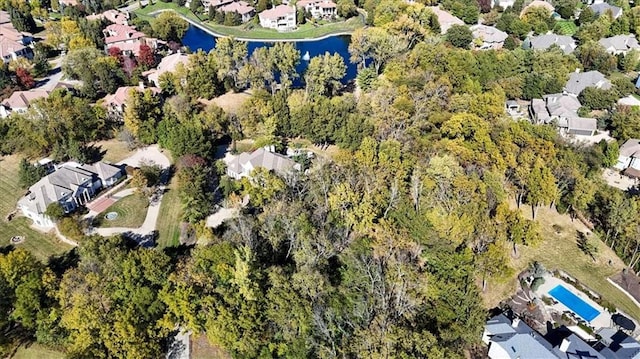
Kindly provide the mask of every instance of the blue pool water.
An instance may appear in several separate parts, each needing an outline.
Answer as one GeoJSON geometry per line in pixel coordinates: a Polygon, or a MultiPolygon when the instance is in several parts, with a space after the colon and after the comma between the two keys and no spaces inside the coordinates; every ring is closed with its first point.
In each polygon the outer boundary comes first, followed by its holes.
{"type": "Polygon", "coordinates": [[[600,312],[587,303],[570,291],[561,285],[557,285],[557,286],[550,290],[548,293],[575,313],[581,317],[588,322],[592,320],[600,314],[600,312]]]}
{"type": "MultiPolygon", "coordinates": [[[[347,68],[345,76],[342,81],[345,84],[356,77],[357,73],[357,67],[349,61],[350,56],[348,51],[348,47],[350,42],[350,36],[333,36],[322,40],[301,42],[294,42],[295,46],[300,52],[301,57],[308,51],[311,58],[328,52],[332,54],[337,53],[341,55],[347,68]]],[[[215,47],[215,37],[197,27],[190,25],[181,42],[187,46],[194,52],[200,49],[207,52],[215,47]]],[[[301,58],[296,70],[300,76],[294,81],[293,85],[297,87],[302,86],[302,77],[308,65],[308,61],[305,61],[301,58]]],[[[256,48],[267,46],[272,46],[272,42],[257,41],[259,42],[248,42],[248,55],[250,56],[256,48]]]]}

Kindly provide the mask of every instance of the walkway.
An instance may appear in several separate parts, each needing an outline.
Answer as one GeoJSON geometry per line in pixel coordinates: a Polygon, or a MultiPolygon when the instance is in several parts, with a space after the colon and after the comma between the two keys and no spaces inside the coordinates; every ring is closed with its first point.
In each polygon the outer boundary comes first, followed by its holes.
{"type": "MultiPolygon", "coordinates": [[[[119,199],[125,196],[119,192],[114,195],[114,193],[123,187],[128,183],[128,179],[125,180],[113,187],[103,194],[86,204],[87,209],[89,209],[89,213],[82,218],[94,217],[105,210],[113,204],[119,199]]],[[[125,190],[120,192],[127,191],[125,190]]]]}

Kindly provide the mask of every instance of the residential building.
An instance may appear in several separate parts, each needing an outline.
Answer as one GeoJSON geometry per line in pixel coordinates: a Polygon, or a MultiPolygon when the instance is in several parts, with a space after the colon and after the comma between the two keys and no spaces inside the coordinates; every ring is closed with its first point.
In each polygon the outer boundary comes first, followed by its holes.
{"type": "Polygon", "coordinates": [[[597,130],[597,120],[592,118],[584,118],[579,116],[577,112],[581,105],[577,97],[566,94],[553,94],[543,96],[543,99],[533,99],[530,108],[530,113],[532,120],[535,124],[547,124],[556,123],[561,134],[566,135],[574,135],[591,136],[595,134],[597,130]]]}
{"type": "Polygon", "coordinates": [[[116,90],[114,94],[109,94],[104,97],[103,101],[103,105],[108,109],[109,113],[116,115],[118,117],[122,116],[124,113],[125,106],[130,96],[131,91],[137,91],[142,92],[146,90],[149,90],[155,95],[159,94],[162,91],[156,87],[145,87],[142,82],[137,86],[129,86],[121,87],[116,90]]]}
{"type": "Polygon", "coordinates": [[[522,115],[521,108],[520,104],[517,101],[513,100],[507,100],[505,104],[506,110],[509,115],[514,117],[518,117],[522,115]]]}
{"type": "Polygon", "coordinates": [[[525,39],[523,43],[523,48],[527,49],[540,50],[548,50],[551,46],[556,45],[566,54],[570,54],[575,50],[577,46],[575,40],[570,36],[551,34],[544,34],[546,35],[532,36],[525,39]]]}
{"type": "Polygon", "coordinates": [[[599,16],[607,13],[610,12],[614,20],[621,16],[623,11],[622,8],[608,4],[608,3],[603,2],[603,3],[594,4],[589,6],[589,7],[595,14],[599,16]]]}
{"type": "Polygon", "coordinates": [[[305,12],[309,12],[312,16],[317,19],[326,18],[331,18],[336,16],[336,11],[337,7],[336,3],[330,0],[301,0],[296,3],[297,8],[303,8],[305,12]]]}
{"type": "Polygon", "coordinates": [[[554,6],[550,3],[546,1],[539,0],[535,0],[533,1],[532,1],[523,8],[520,14],[521,18],[530,8],[537,7],[542,7],[546,9],[552,14],[555,10],[554,6]]]}
{"type": "Polygon", "coordinates": [[[488,357],[492,359],[562,359],[575,358],[606,359],[615,358],[605,354],[587,343],[581,338],[564,327],[555,330],[551,333],[554,340],[550,341],[518,318],[509,319],[505,314],[500,314],[488,320],[485,325],[482,341],[489,346],[488,357]]]}
{"type": "Polygon", "coordinates": [[[632,337],[621,331],[611,328],[603,328],[596,333],[600,336],[600,340],[596,346],[600,348],[600,354],[609,359],[640,359],[640,343],[632,337]]]}
{"type": "Polygon", "coordinates": [[[224,13],[233,12],[238,13],[241,17],[243,23],[250,21],[255,14],[255,8],[251,6],[245,1],[237,1],[220,7],[218,10],[224,13]]]}
{"type": "Polygon", "coordinates": [[[150,70],[143,73],[143,76],[146,76],[149,81],[155,84],[156,87],[160,87],[159,79],[161,75],[167,72],[174,72],[179,64],[187,65],[188,61],[188,56],[185,54],[178,51],[178,52],[167,56],[162,59],[158,65],[156,69],[150,70]]]}
{"type": "Polygon", "coordinates": [[[618,160],[615,166],[613,167],[621,171],[630,172],[631,174],[635,174],[634,177],[640,177],[640,139],[628,139],[619,149],[619,155],[618,160]]]}
{"type": "Polygon", "coordinates": [[[438,21],[441,30],[441,34],[445,34],[450,27],[454,25],[464,25],[464,22],[450,13],[446,11],[441,9],[437,6],[433,6],[431,7],[426,7],[429,9],[435,14],[438,19],[438,21]]]}
{"type": "Polygon", "coordinates": [[[503,47],[504,43],[508,36],[508,34],[492,26],[488,26],[479,24],[470,27],[474,38],[474,44],[480,49],[500,49],[503,47]]]}
{"type": "MultiPolygon", "coordinates": [[[[201,0],[201,2],[206,12],[207,11],[208,13],[209,8],[212,7],[216,9],[217,9],[222,6],[229,4],[235,1],[236,0],[201,0]]],[[[189,3],[191,2],[187,2],[186,1],[185,6],[189,7],[189,3]]]]}
{"type": "Polygon", "coordinates": [[[26,32],[21,32],[15,29],[10,20],[9,14],[5,11],[0,11],[0,55],[5,63],[7,63],[20,57],[31,59],[32,55],[32,51],[28,46],[33,40],[33,35],[26,32]]]}
{"type": "Polygon", "coordinates": [[[117,182],[124,174],[121,168],[100,162],[90,165],[82,165],[75,163],[68,163],[59,167],[53,172],[42,178],[30,187],[26,195],[18,201],[18,207],[26,217],[31,218],[38,227],[52,228],[55,224],[45,214],[47,206],[52,203],[59,203],[67,214],[90,201],[101,188],[110,186],[117,182]]]}
{"type": "Polygon", "coordinates": [[[261,148],[251,153],[244,152],[230,159],[226,160],[227,168],[227,175],[232,178],[236,179],[240,179],[244,177],[249,177],[252,171],[257,168],[263,168],[269,171],[273,171],[281,175],[291,171],[294,169],[298,169],[301,167],[290,159],[283,155],[271,152],[267,149],[261,148]]]}
{"type": "Polygon", "coordinates": [[[96,20],[105,19],[113,24],[123,25],[127,26],[130,16],[128,12],[123,12],[116,9],[111,9],[99,14],[93,14],[86,17],[87,20],[96,20]]]}
{"type": "Polygon", "coordinates": [[[571,95],[578,96],[586,87],[594,87],[600,89],[607,90],[613,87],[611,83],[603,74],[598,71],[579,72],[577,68],[576,72],[572,73],[564,88],[564,92],[565,92],[571,95]]]}
{"type": "Polygon", "coordinates": [[[32,102],[38,99],[45,98],[49,97],[50,91],[37,89],[33,89],[28,91],[17,91],[13,92],[11,96],[3,101],[0,105],[0,117],[5,118],[9,116],[12,112],[21,113],[26,112],[32,102]]]}
{"type": "Polygon", "coordinates": [[[296,10],[295,6],[279,5],[264,11],[259,14],[260,25],[265,28],[274,29],[278,31],[290,31],[296,29],[296,10]]]}
{"type": "Polygon", "coordinates": [[[599,40],[599,44],[603,46],[607,51],[609,53],[615,55],[622,54],[626,55],[629,51],[634,50],[640,50],[640,46],[634,34],[629,34],[627,35],[617,35],[612,37],[604,38],[599,40]]]}
{"type": "Polygon", "coordinates": [[[105,46],[107,50],[116,47],[120,49],[125,54],[133,54],[137,56],[139,53],[141,45],[145,44],[149,46],[153,49],[157,48],[158,39],[153,38],[149,38],[143,33],[137,30],[134,26],[118,24],[111,24],[104,29],[103,31],[105,38],[105,46]]]}

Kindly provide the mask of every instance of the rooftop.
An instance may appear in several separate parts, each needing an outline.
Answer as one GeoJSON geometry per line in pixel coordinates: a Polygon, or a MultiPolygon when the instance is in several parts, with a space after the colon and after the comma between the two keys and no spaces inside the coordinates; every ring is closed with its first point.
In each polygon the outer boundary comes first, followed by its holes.
{"type": "Polygon", "coordinates": [[[259,14],[260,18],[268,19],[273,20],[295,14],[295,8],[285,5],[279,5],[275,7],[264,11],[259,14]]]}
{"type": "Polygon", "coordinates": [[[590,87],[594,87],[606,90],[610,89],[612,85],[606,78],[603,74],[598,71],[588,71],[586,72],[575,72],[571,74],[569,79],[566,84],[564,90],[570,94],[579,95],[585,88],[590,87]]]}

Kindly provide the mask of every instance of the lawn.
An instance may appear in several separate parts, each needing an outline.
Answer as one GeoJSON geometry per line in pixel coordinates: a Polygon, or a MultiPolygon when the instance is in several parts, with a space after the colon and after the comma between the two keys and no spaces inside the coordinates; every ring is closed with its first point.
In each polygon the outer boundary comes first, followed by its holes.
{"type": "Polygon", "coordinates": [[[576,24],[571,20],[557,20],[556,23],[557,32],[562,35],[569,35],[571,36],[575,34],[578,28],[576,24]]]}
{"type": "Polygon", "coordinates": [[[143,225],[146,216],[149,203],[147,198],[136,193],[125,197],[119,200],[104,211],[94,220],[94,226],[99,227],[118,227],[137,228],[143,225]],[[108,220],[103,216],[110,212],[114,212],[119,215],[113,220],[108,220]]]}
{"type": "Polygon", "coordinates": [[[179,245],[180,227],[180,219],[182,215],[182,212],[180,200],[177,189],[177,180],[174,175],[162,199],[159,215],[159,220],[157,224],[157,229],[159,233],[159,236],[157,244],[159,248],[171,247],[179,245]]]}
{"type": "Polygon", "coordinates": [[[18,349],[14,355],[9,358],[13,359],[63,359],[66,357],[63,353],[46,348],[38,344],[33,343],[26,346],[22,346],[18,349]]]}
{"type": "Polygon", "coordinates": [[[8,156],[4,157],[0,157],[0,246],[10,245],[10,238],[14,236],[25,236],[25,241],[15,246],[26,248],[41,260],[46,261],[49,256],[62,253],[70,249],[70,246],[61,242],[52,234],[42,233],[33,229],[30,227],[31,221],[24,217],[15,217],[10,221],[6,220],[7,215],[16,209],[16,205],[17,201],[26,191],[20,188],[18,184],[18,166],[21,159],[17,156],[8,156]]]}
{"type": "Polygon", "coordinates": [[[97,142],[92,145],[100,149],[100,152],[104,154],[102,160],[108,162],[112,163],[116,163],[121,161],[135,153],[135,150],[130,150],[125,142],[115,139],[110,140],[97,142]]]}
{"type": "MultiPolygon", "coordinates": [[[[539,261],[549,270],[558,269],[563,270],[597,293],[620,309],[636,319],[640,319],[640,309],[622,292],[609,283],[606,279],[624,268],[624,263],[616,256],[614,252],[597,238],[592,238],[597,242],[598,250],[595,262],[577,247],[577,230],[586,231],[586,227],[577,220],[572,222],[568,215],[560,215],[554,210],[547,208],[540,208],[536,219],[539,223],[542,233],[543,241],[535,246],[519,248],[519,259],[512,258],[512,266],[516,269],[516,273],[520,272],[534,261],[539,261]],[[554,229],[553,225],[561,226],[559,235],[554,229]]],[[[495,306],[502,300],[514,294],[517,285],[516,278],[512,278],[508,283],[500,283],[490,282],[484,297],[486,306],[490,308],[495,306]]],[[[522,206],[523,214],[530,219],[531,213],[530,208],[522,206]]]]}
{"type": "Polygon", "coordinates": [[[231,36],[239,38],[273,40],[296,40],[317,38],[328,35],[342,33],[351,33],[356,29],[364,26],[361,15],[344,21],[315,26],[309,23],[301,25],[297,30],[290,32],[279,32],[275,30],[263,28],[253,22],[233,27],[220,25],[201,19],[184,6],[179,6],[174,3],[168,3],[158,2],[156,3],[134,11],[140,17],[148,21],[160,10],[171,10],[176,12],[190,20],[196,22],[200,26],[223,36],[231,36]]]}

